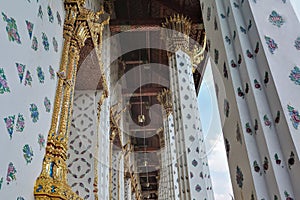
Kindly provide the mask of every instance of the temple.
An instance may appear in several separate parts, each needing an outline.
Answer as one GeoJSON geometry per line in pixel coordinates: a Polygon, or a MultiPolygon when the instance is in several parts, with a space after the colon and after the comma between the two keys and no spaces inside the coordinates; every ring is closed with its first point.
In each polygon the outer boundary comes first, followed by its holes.
{"type": "Polygon", "coordinates": [[[242,200],[246,199],[259,200],[300,199],[300,193],[297,189],[300,182],[300,165],[299,161],[300,145],[300,24],[293,1],[285,0],[221,0],[67,0],[61,1],[39,0],[10,1],[1,3],[0,36],[0,99],[1,137],[0,144],[3,154],[0,158],[0,199],[34,200],[82,200],[86,199],[117,200],[216,200],[208,162],[208,154],[197,101],[206,67],[211,63],[226,153],[232,184],[234,195],[228,199],[242,200]]]}

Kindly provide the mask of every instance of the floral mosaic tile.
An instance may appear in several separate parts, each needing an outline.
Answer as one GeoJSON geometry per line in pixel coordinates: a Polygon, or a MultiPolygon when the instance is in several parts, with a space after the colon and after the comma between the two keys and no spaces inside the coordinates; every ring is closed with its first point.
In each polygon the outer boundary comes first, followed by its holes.
{"type": "Polygon", "coordinates": [[[33,36],[31,48],[35,51],[39,50],[38,49],[38,41],[36,36],[33,36]]]}
{"type": "Polygon", "coordinates": [[[271,122],[268,117],[267,115],[264,115],[263,119],[264,121],[265,126],[271,127],[271,122]]]}
{"type": "Polygon", "coordinates": [[[0,182],[0,191],[2,189],[3,179],[5,178],[1,177],[0,182]]]}
{"type": "Polygon", "coordinates": [[[37,73],[38,79],[40,83],[44,83],[45,80],[45,76],[43,71],[41,67],[39,67],[41,66],[37,67],[37,73]]]}
{"type": "Polygon", "coordinates": [[[294,45],[297,50],[300,50],[300,37],[299,37],[295,40],[295,44],[294,45]]]}
{"type": "Polygon", "coordinates": [[[3,19],[7,24],[6,29],[8,36],[9,41],[15,42],[19,44],[21,44],[21,41],[20,36],[18,32],[18,30],[15,19],[14,18],[10,18],[8,17],[2,12],[3,19]]]}
{"type": "Polygon", "coordinates": [[[297,129],[298,129],[298,128],[300,121],[300,116],[299,111],[294,108],[293,106],[289,105],[287,106],[290,117],[290,119],[294,128],[297,129]]]}
{"type": "Polygon", "coordinates": [[[254,79],[254,84],[255,88],[261,90],[261,86],[257,79],[254,79]]]}
{"type": "Polygon", "coordinates": [[[61,26],[62,22],[61,17],[58,11],[57,11],[56,15],[57,19],[59,25],[61,26]]]}
{"type": "Polygon", "coordinates": [[[27,28],[27,29],[29,36],[30,40],[32,38],[33,28],[34,28],[34,24],[26,20],[25,20],[27,28]]]}
{"type": "Polygon", "coordinates": [[[296,66],[295,66],[293,70],[291,70],[291,72],[289,76],[290,80],[294,82],[296,85],[300,85],[300,68],[296,66]]]}
{"type": "Polygon", "coordinates": [[[39,114],[37,106],[34,104],[30,104],[30,111],[32,120],[35,124],[37,122],[39,118],[39,114]]]}
{"type": "Polygon", "coordinates": [[[278,46],[274,39],[271,38],[267,36],[265,36],[266,44],[268,45],[269,51],[272,53],[270,54],[274,54],[275,50],[278,49],[278,46]]]}
{"type": "Polygon", "coordinates": [[[51,104],[50,100],[46,97],[44,99],[44,105],[47,113],[48,112],[49,113],[51,109],[51,104]]]}
{"type": "Polygon", "coordinates": [[[54,80],[55,78],[55,73],[53,68],[50,64],[49,67],[50,79],[54,80]]]}
{"type": "Polygon", "coordinates": [[[276,26],[280,28],[285,22],[282,16],[277,13],[277,12],[273,10],[271,14],[269,16],[269,22],[276,26]]]}
{"type": "Polygon", "coordinates": [[[19,113],[17,118],[16,127],[16,131],[19,132],[23,132],[23,131],[25,127],[25,120],[23,114],[19,113]]]}
{"type": "Polygon", "coordinates": [[[16,180],[16,175],[17,171],[13,163],[11,161],[8,166],[7,174],[6,178],[7,184],[9,184],[14,181],[16,180]]]}
{"type": "Polygon", "coordinates": [[[14,131],[15,115],[10,116],[6,117],[5,116],[4,121],[6,125],[6,128],[8,132],[10,139],[12,139],[13,131],[14,131]]]}
{"type": "Polygon", "coordinates": [[[53,13],[51,8],[48,4],[47,11],[49,19],[49,22],[53,23],[54,19],[53,13]]]}
{"type": "Polygon", "coordinates": [[[58,52],[58,43],[55,37],[54,36],[52,40],[53,42],[53,47],[55,52],[58,52]]]}
{"type": "Polygon", "coordinates": [[[49,43],[47,35],[43,32],[42,33],[42,37],[44,49],[47,51],[49,51],[49,43]]]}
{"type": "Polygon", "coordinates": [[[4,94],[6,92],[10,92],[10,89],[8,85],[6,75],[5,76],[4,69],[2,68],[0,68],[0,94],[4,94]]]}
{"type": "Polygon", "coordinates": [[[16,67],[18,72],[19,80],[20,78],[20,83],[22,83],[24,76],[25,69],[25,65],[20,63],[16,63],[16,67]]]}
{"type": "Polygon", "coordinates": [[[240,168],[237,166],[236,171],[236,181],[239,187],[242,188],[243,187],[243,183],[244,179],[243,174],[240,168]]]}
{"type": "Polygon", "coordinates": [[[38,143],[40,147],[40,150],[45,147],[45,139],[43,135],[41,134],[39,134],[38,137],[38,143]]]}
{"type": "Polygon", "coordinates": [[[42,6],[40,4],[38,11],[38,17],[42,19],[43,19],[43,13],[42,6]]]}
{"type": "Polygon", "coordinates": [[[31,147],[27,144],[26,143],[23,147],[23,156],[26,162],[26,164],[32,163],[31,162],[33,158],[33,151],[31,147]]]}
{"type": "Polygon", "coordinates": [[[31,74],[29,70],[27,70],[25,78],[25,82],[24,85],[26,86],[27,85],[31,86],[32,84],[32,78],[31,74]]]}

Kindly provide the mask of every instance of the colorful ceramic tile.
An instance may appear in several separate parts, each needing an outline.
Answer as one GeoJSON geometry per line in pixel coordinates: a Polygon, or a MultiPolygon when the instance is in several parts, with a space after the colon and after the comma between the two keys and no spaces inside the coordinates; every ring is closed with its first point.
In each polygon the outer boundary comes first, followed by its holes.
{"type": "Polygon", "coordinates": [[[269,162],[267,157],[264,158],[263,167],[264,171],[267,171],[269,167],[269,162]]]}
{"type": "Polygon", "coordinates": [[[40,83],[44,83],[45,77],[44,72],[43,72],[41,67],[39,67],[41,66],[37,67],[37,75],[40,83]]]}
{"type": "Polygon", "coordinates": [[[249,19],[248,28],[247,26],[248,32],[252,27],[252,21],[253,20],[249,19]]]}
{"type": "Polygon", "coordinates": [[[34,28],[34,24],[26,20],[25,20],[28,32],[30,40],[32,38],[33,28],[34,28]]]}
{"type": "Polygon", "coordinates": [[[38,143],[40,147],[40,150],[45,147],[45,139],[43,135],[41,134],[39,134],[38,137],[38,143]]]}
{"type": "Polygon", "coordinates": [[[251,136],[252,134],[252,130],[250,126],[250,123],[246,123],[245,126],[246,132],[250,134],[251,136]]]}
{"type": "Polygon", "coordinates": [[[228,79],[228,72],[225,61],[223,67],[223,72],[224,78],[228,79]]]}
{"type": "Polygon", "coordinates": [[[51,104],[50,100],[46,97],[44,99],[44,105],[47,113],[48,112],[49,113],[51,109],[51,104]]]}
{"type": "Polygon", "coordinates": [[[295,66],[293,70],[291,70],[291,72],[289,76],[290,80],[294,82],[296,85],[300,85],[300,68],[296,66],[295,66]]]}
{"type": "Polygon", "coordinates": [[[4,69],[2,68],[0,68],[0,94],[4,94],[6,92],[10,92],[10,89],[7,82],[6,76],[4,72],[4,69]]]}
{"type": "Polygon", "coordinates": [[[277,125],[280,121],[280,111],[277,111],[276,117],[274,121],[275,121],[275,122],[277,125]]]}
{"type": "Polygon", "coordinates": [[[298,37],[295,41],[295,45],[294,45],[297,50],[300,50],[300,37],[298,37]]]}
{"type": "Polygon", "coordinates": [[[265,72],[264,81],[265,86],[267,86],[267,85],[269,81],[269,73],[267,72],[265,72]]]}
{"type": "Polygon", "coordinates": [[[43,32],[42,33],[43,45],[45,50],[48,51],[49,49],[49,44],[47,35],[43,32]]]}
{"type": "Polygon", "coordinates": [[[242,33],[246,34],[247,32],[245,28],[241,26],[240,25],[240,29],[242,33]]]}
{"type": "Polygon", "coordinates": [[[231,42],[231,41],[229,37],[227,36],[226,35],[225,40],[230,46],[231,42]]]}
{"type": "Polygon", "coordinates": [[[24,85],[26,86],[27,85],[31,86],[32,82],[32,78],[31,74],[29,70],[27,70],[25,78],[25,82],[24,85]]]}
{"type": "Polygon", "coordinates": [[[256,55],[259,53],[259,48],[260,50],[259,46],[260,46],[258,41],[256,44],[256,46],[254,52],[256,55]]]}
{"type": "Polygon", "coordinates": [[[247,82],[245,85],[245,93],[248,94],[249,92],[249,84],[247,82]]]}
{"type": "Polygon", "coordinates": [[[48,4],[47,11],[49,19],[49,22],[53,23],[54,19],[53,13],[51,8],[48,4]]]}
{"type": "Polygon", "coordinates": [[[22,83],[24,75],[25,69],[25,65],[24,65],[20,63],[16,63],[16,67],[17,67],[18,74],[20,81],[20,83],[22,83]]]}
{"type": "Polygon", "coordinates": [[[210,21],[211,17],[211,7],[208,7],[207,10],[207,21],[210,21]]]}
{"type": "Polygon", "coordinates": [[[214,49],[214,59],[215,57],[214,61],[217,65],[218,64],[219,56],[219,51],[216,49],[214,49]]]}
{"type": "Polygon", "coordinates": [[[5,178],[1,177],[0,182],[0,190],[1,190],[3,182],[3,179],[5,178]]]}
{"type": "Polygon", "coordinates": [[[238,56],[238,61],[237,62],[239,66],[240,66],[240,65],[242,62],[242,57],[240,53],[238,56]]]}
{"type": "Polygon", "coordinates": [[[9,116],[4,118],[4,122],[5,122],[8,133],[9,133],[10,139],[12,139],[13,131],[14,131],[15,115],[11,115],[13,116],[9,116]]]}
{"type": "MultiPolygon", "coordinates": [[[[294,200],[287,191],[284,191],[285,196],[286,200],[294,200]]],[[[285,0],[284,0],[284,2],[285,4],[285,0]]]]}
{"type": "Polygon", "coordinates": [[[258,125],[258,121],[259,120],[255,119],[254,126],[255,135],[257,133],[259,126],[258,125]]]}
{"type": "Polygon", "coordinates": [[[281,160],[278,155],[276,152],[274,156],[276,164],[279,165],[281,164],[281,160]]]}
{"type": "Polygon", "coordinates": [[[236,171],[236,181],[239,187],[242,188],[243,186],[243,180],[244,182],[243,174],[240,168],[237,166],[236,171]]]}
{"type": "Polygon", "coordinates": [[[59,25],[61,26],[62,22],[61,17],[58,11],[57,11],[56,15],[57,19],[59,25]]]}
{"type": "Polygon", "coordinates": [[[54,70],[50,64],[49,67],[50,79],[54,79],[53,80],[55,79],[55,74],[54,70]]]}
{"type": "Polygon", "coordinates": [[[53,47],[55,52],[58,52],[58,43],[56,39],[55,38],[54,36],[52,40],[53,42],[53,47]]]}
{"type": "Polygon", "coordinates": [[[247,50],[246,53],[248,58],[253,59],[254,57],[254,55],[249,51],[251,50],[247,50]]]}
{"type": "Polygon", "coordinates": [[[287,106],[290,117],[290,119],[294,128],[297,129],[298,129],[298,128],[300,121],[300,115],[298,110],[295,110],[295,108],[289,105],[287,106]]]}
{"type": "Polygon", "coordinates": [[[224,102],[224,113],[227,118],[229,115],[229,111],[230,109],[228,100],[225,99],[224,102]]]}
{"type": "Polygon", "coordinates": [[[201,187],[198,183],[195,188],[196,191],[199,192],[201,191],[201,187]]]}
{"type": "Polygon", "coordinates": [[[284,23],[284,21],[283,17],[279,15],[276,11],[273,10],[271,14],[269,16],[269,22],[276,26],[280,28],[284,23]]]}
{"type": "Polygon", "coordinates": [[[241,88],[239,87],[238,86],[237,92],[239,97],[240,97],[244,98],[245,96],[245,95],[241,88]]]}
{"type": "Polygon", "coordinates": [[[34,104],[30,104],[30,111],[32,120],[35,124],[37,122],[39,118],[39,114],[37,106],[34,104]]]}
{"type": "Polygon", "coordinates": [[[293,151],[292,151],[288,160],[288,165],[290,170],[291,168],[295,163],[295,156],[293,151]]]}
{"type": "Polygon", "coordinates": [[[264,121],[265,126],[271,127],[271,122],[268,117],[267,115],[264,115],[263,119],[264,121]]]}
{"type": "Polygon", "coordinates": [[[23,114],[19,113],[17,118],[16,127],[16,131],[19,132],[23,132],[23,131],[25,127],[25,122],[23,114]]]}
{"type": "Polygon", "coordinates": [[[218,30],[218,25],[216,17],[214,19],[214,30],[218,30]]]}
{"type": "Polygon", "coordinates": [[[261,86],[257,79],[254,79],[254,84],[255,88],[261,90],[261,86]]]}
{"type": "Polygon", "coordinates": [[[32,163],[31,162],[33,158],[33,152],[31,147],[27,144],[23,146],[23,156],[26,162],[26,164],[32,163]]]}
{"type": "Polygon", "coordinates": [[[267,36],[265,36],[266,44],[268,45],[269,51],[272,53],[270,54],[274,54],[275,50],[279,48],[278,47],[277,43],[274,41],[275,40],[267,36]]]}
{"type": "Polygon", "coordinates": [[[237,142],[239,142],[242,146],[242,138],[239,125],[237,122],[236,129],[236,138],[237,142]]]}
{"type": "Polygon", "coordinates": [[[256,160],[253,162],[253,167],[255,172],[260,172],[260,168],[256,160]]]}
{"type": "Polygon", "coordinates": [[[6,29],[8,36],[9,41],[18,42],[16,43],[21,44],[21,41],[20,36],[18,32],[18,30],[15,19],[13,18],[8,18],[2,11],[3,19],[7,24],[6,29]]]}
{"type": "Polygon", "coordinates": [[[42,20],[43,18],[43,13],[42,6],[40,4],[38,11],[38,18],[39,16],[42,20]]]}
{"type": "Polygon", "coordinates": [[[6,178],[7,184],[10,184],[11,182],[16,180],[16,174],[17,172],[15,167],[13,163],[11,161],[8,166],[7,174],[6,178]]]}
{"type": "Polygon", "coordinates": [[[33,35],[32,44],[31,48],[35,51],[39,50],[38,49],[38,41],[36,36],[34,36],[33,35]]]}
{"type": "Polygon", "coordinates": [[[237,65],[234,60],[231,60],[231,65],[233,68],[237,67],[237,65]]]}

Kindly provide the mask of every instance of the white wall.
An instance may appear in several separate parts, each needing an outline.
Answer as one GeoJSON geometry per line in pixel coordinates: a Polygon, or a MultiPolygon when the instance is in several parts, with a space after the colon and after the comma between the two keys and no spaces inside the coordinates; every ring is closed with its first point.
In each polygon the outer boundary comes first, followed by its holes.
{"type": "Polygon", "coordinates": [[[24,1],[12,0],[10,1],[1,1],[1,10],[9,19],[14,17],[20,39],[20,42],[14,41],[10,41],[6,29],[7,24],[1,13],[0,26],[0,68],[3,68],[6,77],[10,92],[5,92],[0,94],[0,102],[1,106],[0,111],[0,147],[3,154],[0,158],[0,180],[3,176],[2,186],[0,190],[0,195],[1,199],[16,199],[21,196],[25,199],[33,199],[33,189],[34,183],[41,170],[41,166],[45,151],[38,143],[38,135],[41,134],[46,140],[51,121],[52,106],[56,87],[56,74],[52,80],[49,71],[49,64],[53,67],[55,75],[59,67],[62,47],[62,38],[64,14],[63,1],[39,0],[41,1],[32,0],[24,1]],[[8,116],[15,116],[12,138],[10,139],[4,120],[8,116]],[[27,164],[23,156],[23,146],[27,144],[30,146],[33,152],[32,161],[27,164]],[[8,166],[11,161],[16,170],[15,177],[16,179],[7,183],[6,179],[8,166]],[[17,118],[19,113],[24,116],[25,126],[23,132],[18,132],[16,129],[17,118]],[[33,122],[30,111],[30,104],[34,104],[38,107],[39,119],[35,122],[33,122]],[[20,82],[16,66],[16,62],[25,65],[25,70],[22,82],[20,82]],[[49,46],[49,50],[45,50],[43,44],[42,33],[45,33],[48,38],[49,46]],[[51,111],[47,113],[44,104],[44,98],[47,97],[51,103],[51,111]],[[39,81],[37,74],[37,67],[40,66],[44,74],[44,81],[39,81]],[[29,35],[26,24],[26,20],[33,23],[32,39],[29,35]],[[32,77],[32,83],[25,86],[25,76],[28,70],[32,77]],[[31,49],[33,37],[36,37],[38,44],[38,50],[31,49]],[[48,4],[50,6],[54,17],[49,19],[47,12],[48,4]],[[54,50],[53,41],[54,36],[58,44],[57,52],[54,50]],[[38,12],[40,5],[43,12],[42,18],[38,17],[38,12]],[[58,23],[57,12],[61,15],[61,25],[58,23]]]}

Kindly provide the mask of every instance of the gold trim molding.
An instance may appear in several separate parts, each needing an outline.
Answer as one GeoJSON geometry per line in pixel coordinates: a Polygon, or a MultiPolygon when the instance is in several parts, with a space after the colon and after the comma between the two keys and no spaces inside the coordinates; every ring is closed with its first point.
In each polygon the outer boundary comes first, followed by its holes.
{"type": "Polygon", "coordinates": [[[108,90],[104,73],[103,65],[101,60],[102,40],[102,35],[103,27],[109,23],[109,18],[102,22],[99,21],[100,17],[104,12],[103,9],[96,13],[83,7],[85,0],[65,0],[64,3],[66,14],[64,24],[64,33],[63,31],[64,42],[61,62],[58,74],[58,78],[51,124],[48,136],[46,150],[42,166],[42,172],[35,182],[34,191],[34,197],[38,200],[81,200],[82,198],[72,191],[71,187],[67,184],[67,171],[68,171],[66,163],[67,158],[68,140],[69,129],[70,127],[75,84],[79,58],[79,53],[88,38],[91,38],[93,42],[101,68],[104,89],[103,96],[98,104],[102,104],[104,98],[108,97],[108,90]]]}

